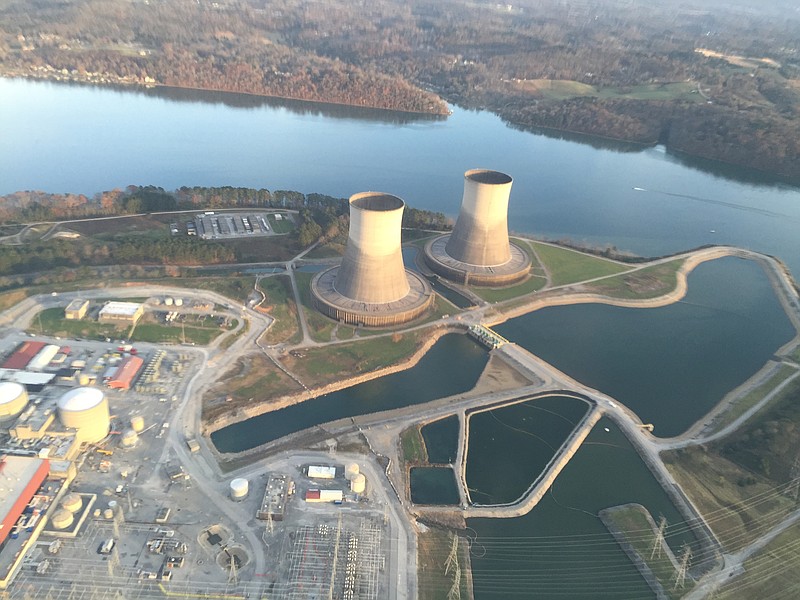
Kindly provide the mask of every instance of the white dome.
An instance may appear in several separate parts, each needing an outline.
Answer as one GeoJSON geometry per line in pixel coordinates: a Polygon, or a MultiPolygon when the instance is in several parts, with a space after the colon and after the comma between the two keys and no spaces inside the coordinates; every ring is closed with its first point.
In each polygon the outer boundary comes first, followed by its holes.
{"type": "Polygon", "coordinates": [[[17,400],[21,395],[26,393],[24,386],[15,382],[0,382],[0,404],[5,404],[17,400]]]}
{"type": "Polygon", "coordinates": [[[90,409],[96,406],[102,402],[104,398],[103,392],[99,389],[86,387],[80,387],[69,391],[62,396],[58,401],[58,408],[62,411],[78,412],[90,409]]]}
{"type": "Polygon", "coordinates": [[[230,486],[231,496],[236,499],[240,499],[248,495],[249,489],[249,483],[247,479],[241,478],[235,478],[230,482],[230,486]]]}

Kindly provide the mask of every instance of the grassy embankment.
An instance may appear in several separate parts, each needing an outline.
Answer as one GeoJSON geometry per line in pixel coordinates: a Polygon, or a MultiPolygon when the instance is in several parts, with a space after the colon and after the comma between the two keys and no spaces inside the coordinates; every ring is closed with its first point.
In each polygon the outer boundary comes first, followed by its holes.
{"type": "Polygon", "coordinates": [[[612,522],[624,536],[633,549],[650,569],[661,585],[669,598],[678,599],[690,590],[693,586],[690,578],[686,578],[684,588],[677,590],[673,590],[676,578],[675,568],[665,552],[658,553],[652,557],[656,533],[651,523],[646,517],[645,508],[640,505],[630,505],[622,507],[616,507],[606,512],[605,519],[612,522]]]}
{"type": "Polygon", "coordinates": [[[401,433],[400,438],[403,461],[406,463],[423,463],[427,462],[427,455],[425,443],[422,437],[419,425],[415,425],[406,429],[401,433]]]}
{"type": "Polygon", "coordinates": [[[617,276],[590,283],[585,286],[585,291],[619,299],[643,299],[656,298],[674,290],[677,285],[677,273],[685,261],[683,258],[621,274],[617,276]]]}
{"type": "Polygon", "coordinates": [[[612,275],[630,270],[631,267],[607,259],[586,254],[573,250],[539,242],[530,242],[533,249],[542,265],[550,275],[549,287],[556,287],[580,282],[600,277],[612,275]]]}
{"type": "Polygon", "coordinates": [[[259,310],[267,313],[276,320],[262,337],[262,341],[267,344],[275,344],[283,342],[298,343],[301,339],[301,333],[298,318],[297,308],[294,298],[290,277],[286,275],[276,275],[259,279],[258,288],[265,294],[265,301],[259,306],[259,310]]]}
{"type": "MultiPolygon", "coordinates": [[[[436,528],[429,528],[418,533],[418,574],[419,600],[446,600],[454,582],[454,572],[452,568],[449,574],[445,574],[446,562],[452,547],[452,534],[447,530],[436,528]]],[[[466,542],[462,537],[458,545],[458,564],[461,571],[460,590],[462,598],[470,598],[469,571],[466,567],[469,563],[469,550],[466,542]]]]}
{"type": "Polygon", "coordinates": [[[678,483],[708,521],[710,526],[728,552],[740,549],[764,534],[777,524],[797,506],[790,482],[798,476],[795,466],[800,445],[800,380],[794,380],[761,411],[735,432],[716,443],[663,453],[662,457],[678,483]]]}
{"type": "Polygon", "coordinates": [[[602,88],[572,80],[533,79],[514,81],[515,88],[530,93],[545,100],[560,101],[582,97],[592,97],[601,99],[654,100],[666,101],[677,100],[697,102],[705,102],[701,95],[697,93],[697,85],[691,82],[681,82],[637,85],[624,88],[602,88]]]}
{"type": "Polygon", "coordinates": [[[547,283],[546,274],[531,246],[527,240],[515,239],[515,241],[520,248],[528,254],[531,260],[531,268],[529,277],[520,283],[506,288],[482,288],[476,287],[470,288],[474,293],[486,301],[494,303],[501,302],[529,294],[544,288],[547,283]]]}

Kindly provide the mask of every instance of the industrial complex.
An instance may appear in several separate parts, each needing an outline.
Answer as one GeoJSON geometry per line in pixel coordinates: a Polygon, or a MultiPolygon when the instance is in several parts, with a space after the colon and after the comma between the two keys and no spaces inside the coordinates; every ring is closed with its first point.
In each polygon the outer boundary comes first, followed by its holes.
{"type": "Polygon", "coordinates": [[[350,223],[347,247],[341,265],[321,272],[311,281],[314,306],[325,315],[347,324],[383,327],[405,323],[423,315],[430,307],[434,298],[430,285],[422,276],[405,268],[401,248],[401,234],[402,216],[405,204],[399,197],[378,192],[364,192],[350,196],[350,223]]]}
{"type": "Polygon", "coordinates": [[[464,285],[489,286],[493,287],[510,285],[524,279],[528,274],[531,262],[527,252],[509,242],[507,217],[512,178],[501,172],[474,168],[464,174],[464,190],[459,215],[452,233],[432,239],[425,247],[426,264],[435,272],[445,278],[464,285]]]}

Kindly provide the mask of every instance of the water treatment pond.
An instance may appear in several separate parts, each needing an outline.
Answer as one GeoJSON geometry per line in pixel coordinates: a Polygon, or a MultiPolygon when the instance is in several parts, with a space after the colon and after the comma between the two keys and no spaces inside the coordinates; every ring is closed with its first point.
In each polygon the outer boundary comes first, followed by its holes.
{"type": "Polygon", "coordinates": [[[501,504],[513,502],[521,497],[542,472],[560,447],[591,408],[587,401],[569,396],[552,395],[531,399],[494,409],[468,414],[468,444],[466,462],[466,480],[471,501],[476,504],[501,504]]]}
{"type": "Polygon", "coordinates": [[[488,360],[488,355],[480,346],[463,334],[448,334],[439,339],[414,367],[291,406],[251,418],[216,431],[211,436],[212,441],[220,452],[239,452],[315,426],[340,419],[418,404],[467,391],[475,385],[488,360]]]}
{"type": "Polygon", "coordinates": [[[412,467],[410,471],[410,479],[411,499],[414,504],[433,505],[458,505],[460,500],[454,471],[448,467],[412,467]]]}
{"type": "Polygon", "coordinates": [[[457,454],[459,439],[459,421],[456,415],[451,416],[435,421],[426,425],[421,428],[421,433],[426,447],[428,462],[434,464],[446,464],[455,462],[457,454]]]}
{"type": "Polygon", "coordinates": [[[602,509],[630,502],[638,502],[647,508],[656,520],[663,514],[668,522],[666,538],[674,552],[679,552],[683,542],[692,544],[695,556],[700,554],[693,536],[687,532],[682,517],[624,435],[609,419],[600,420],[539,504],[525,516],[507,519],[468,519],[468,526],[475,530],[476,538],[472,546],[472,574],[476,600],[504,600],[510,597],[541,598],[557,598],[567,600],[594,600],[601,598],[620,600],[639,600],[655,597],[648,586],[597,516],[602,509]]]}
{"type": "Polygon", "coordinates": [[[548,307],[494,327],[500,334],[522,346],[583,383],[615,397],[632,409],[645,421],[655,424],[655,434],[664,437],[677,435],[701,418],[726,394],[760,369],[779,347],[791,340],[795,332],[776,296],[763,269],[755,262],[736,258],[724,258],[700,264],[689,276],[687,296],[678,303],[655,309],[624,308],[595,304],[548,307]]]}

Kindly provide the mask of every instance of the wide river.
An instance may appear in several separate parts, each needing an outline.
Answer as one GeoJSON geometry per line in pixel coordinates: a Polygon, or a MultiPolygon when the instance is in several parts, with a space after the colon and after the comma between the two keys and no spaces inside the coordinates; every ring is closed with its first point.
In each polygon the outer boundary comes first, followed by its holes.
{"type": "Polygon", "coordinates": [[[402,196],[410,206],[458,214],[465,170],[477,167],[500,169],[515,177],[510,206],[511,229],[550,238],[612,245],[649,256],[682,250],[709,243],[733,244],[778,255],[800,274],[800,191],[759,173],[673,156],[660,147],[640,148],[617,144],[570,140],[518,131],[490,113],[455,109],[449,119],[429,119],[394,113],[301,103],[279,102],[247,96],[160,89],[153,90],[119,89],[0,78],[0,194],[29,189],[90,194],[131,184],[152,184],[171,189],[186,185],[267,187],[346,196],[364,190],[382,190],[402,196]]]}

